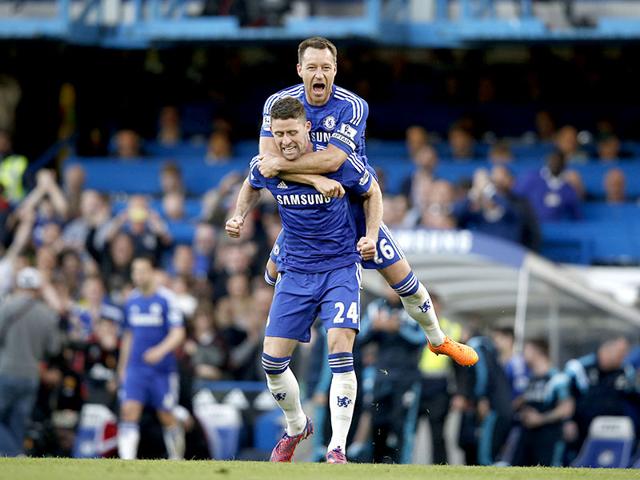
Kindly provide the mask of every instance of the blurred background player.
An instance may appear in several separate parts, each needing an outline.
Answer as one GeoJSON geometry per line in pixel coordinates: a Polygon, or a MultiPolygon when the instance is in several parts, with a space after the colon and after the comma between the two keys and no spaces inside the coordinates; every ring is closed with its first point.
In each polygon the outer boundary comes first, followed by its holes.
{"type": "MultiPolygon", "coordinates": [[[[277,176],[285,180],[289,179],[316,186],[318,182],[314,176],[328,174],[336,171],[347,161],[358,164],[375,176],[375,172],[367,163],[364,135],[368,113],[368,105],[363,99],[353,93],[334,84],[337,67],[337,50],[334,44],[322,37],[314,37],[305,40],[299,44],[297,71],[303,83],[280,91],[268,98],[264,105],[262,126],[260,134],[260,162],[257,167],[266,178],[277,176]],[[292,96],[299,99],[305,107],[311,126],[311,140],[313,152],[306,153],[295,162],[287,162],[275,148],[272,138],[270,110],[275,101],[285,96],[292,96]]],[[[377,243],[377,255],[375,260],[363,263],[364,268],[377,269],[401,298],[402,303],[409,314],[423,329],[429,341],[429,347],[434,353],[448,355],[461,365],[473,365],[477,360],[477,355],[468,347],[446,337],[440,328],[428,291],[415,275],[401,250],[397,245],[387,227],[383,223],[377,243]]],[[[359,234],[363,234],[364,224],[360,199],[352,198],[352,207],[359,234]]],[[[270,274],[274,278],[274,266],[270,265],[270,274]]],[[[320,193],[331,194],[320,187],[320,193]]]]}
{"type": "Polygon", "coordinates": [[[121,459],[136,459],[140,437],[139,423],[144,406],[151,406],[156,410],[158,418],[163,427],[163,436],[169,459],[182,459],[184,455],[184,432],[172,412],[177,400],[177,387],[178,383],[176,359],[173,352],[181,345],[185,337],[182,315],[173,303],[173,294],[166,289],[155,285],[153,263],[148,257],[137,257],[132,264],[132,278],[136,289],[132,293],[125,307],[125,329],[122,341],[119,363],[120,382],[122,386],[121,395],[121,418],[118,437],[118,451],[121,459]]]}
{"type": "MultiPolygon", "coordinates": [[[[328,360],[333,374],[330,389],[332,437],[327,449],[326,463],[346,463],[346,444],[356,399],[357,387],[352,350],[360,322],[360,284],[361,280],[360,257],[371,260],[375,254],[375,245],[382,216],[382,196],[377,183],[369,172],[347,161],[331,178],[342,183],[352,194],[363,196],[367,227],[366,236],[358,240],[346,197],[334,198],[323,196],[307,185],[284,181],[277,178],[267,179],[260,173],[257,158],[251,164],[251,171],[239,194],[234,215],[227,223],[227,233],[232,237],[238,237],[247,215],[257,203],[262,188],[267,188],[276,199],[286,235],[283,245],[282,271],[276,285],[274,298],[267,322],[262,360],[269,389],[286,416],[287,430],[272,452],[271,461],[290,462],[298,443],[313,433],[312,423],[302,410],[298,383],[289,366],[293,352],[299,342],[310,342],[310,330],[317,314],[327,330],[328,360]]],[[[296,98],[286,96],[274,102],[270,111],[271,129],[280,152],[290,161],[296,161],[308,148],[310,124],[307,119],[304,107],[296,98]]]]}
{"type": "Polygon", "coordinates": [[[548,343],[541,339],[531,339],[526,342],[524,348],[524,358],[532,374],[524,394],[519,416],[522,427],[514,458],[511,464],[522,466],[562,466],[564,451],[564,442],[562,438],[563,423],[573,415],[574,407],[574,402],[570,395],[569,382],[567,375],[553,368],[549,355],[548,343]]]}

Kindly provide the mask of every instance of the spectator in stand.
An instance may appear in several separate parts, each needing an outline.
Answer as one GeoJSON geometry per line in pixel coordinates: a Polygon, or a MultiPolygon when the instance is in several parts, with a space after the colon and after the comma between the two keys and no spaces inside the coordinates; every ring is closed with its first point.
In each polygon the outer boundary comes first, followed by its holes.
{"type": "Polygon", "coordinates": [[[66,286],[71,297],[75,300],[79,298],[84,275],[83,263],[79,253],[72,249],[64,249],[59,255],[60,275],[61,279],[66,286]]]}
{"type": "Polygon", "coordinates": [[[221,130],[217,130],[210,135],[207,146],[207,151],[205,159],[206,163],[211,164],[225,163],[233,157],[232,144],[229,134],[225,131],[221,130]]]}
{"type": "Polygon", "coordinates": [[[50,170],[39,170],[36,176],[36,186],[27,196],[20,205],[19,209],[32,210],[37,212],[36,226],[34,230],[34,238],[37,244],[41,243],[41,234],[40,229],[50,223],[62,224],[67,217],[69,210],[68,202],[59,186],[57,185],[54,172],[50,170]]]}
{"type": "Polygon", "coordinates": [[[64,170],[63,191],[67,200],[69,210],[67,217],[72,220],[78,217],[81,213],[81,199],[85,183],[85,170],[81,165],[76,164],[68,167],[64,170]]]}
{"type": "Polygon", "coordinates": [[[94,190],[86,190],[82,192],[80,204],[80,215],[65,226],[63,232],[63,242],[66,247],[75,249],[79,251],[84,251],[86,242],[90,231],[94,229],[93,241],[97,248],[102,248],[106,240],[106,236],[111,218],[110,207],[108,199],[103,195],[94,190]]]}
{"type": "Polygon", "coordinates": [[[436,229],[452,229],[456,227],[455,219],[452,214],[454,197],[455,192],[453,186],[447,181],[440,180],[434,182],[428,192],[427,199],[424,209],[421,213],[419,226],[436,229]]]}
{"type": "Polygon", "coordinates": [[[531,339],[524,344],[524,358],[532,373],[529,383],[523,395],[523,402],[519,411],[519,415],[522,427],[512,464],[520,466],[563,466],[564,441],[562,437],[563,423],[574,415],[575,402],[570,394],[569,379],[567,375],[556,370],[552,365],[547,342],[540,339],[531,339]]]}
{"type": "Polygon", "coordinates": [[[401,194],[399,195],[385,195],[383,198],[383,221],[387,227],[395,228],[407,226],[405,223],[408,210],[408,203],[407,198],[401,194]]]}
{"type": "Polygon", "coordinates": [[[191,278],[193,275],[195,263],[193,251],[191,247],[187,245],[179,245],[175,247],[171,266],[169,270],[172,276],[185,276],[191,278]]]}
{"type": "Polygon", "coordinates": [[[96,247],[94,241],[95,229],[92,229],[87,238],[86,248],[98,265],[106,286],[108,295],[117,303],[123,303],[125,291],[129,284],[130,272],[130,264],[133,259],[135,250],[133,239],[127,232],[118,232],[111,240],[107,239],[101,247],[96,247]]]}
{"type": "Polygon", "coordinates": [[[0,257],[0,299],[4,299],[5,295],[12,289],[14,281],[15,272],[28,265],[28,260],[23,252],[31,239],[32,230],[35,220],[35,212],[24,210],[18,213],[18,217],[19,223],[14,233],[12,242],[6,250],[0,245],[2,253],[0,257]]]}
{"type": "Polygon", "coordinates": [[[143,155],[140,136],[135,131],[128,129],[124,129],[117,132],[115,136],[115,152],[117,158],[126,160],[142,158],[143,155]]]}
{"type": "Polygon", "coordinates": [[[171,193],[179,193],[184,194],[186,193],[180,168],[175,162],[167,162],[162,167],[160,174],[160,182],[162,195],[165,196],[171,193]]]}
{"type": "Polygon", "coordinates": [[[111,318],[108,310],[102,310],[94,323],[92,331],[85,348],[84,383],[87,390],[86,395],[86,402],[101,404],[115,411],[117,405],[117,390],[118,386],[117,373],[117,366],[119,355],[119,333],[122,327],[122,312],[118,309],[118,318],[111,318]]]}
{"type": "Polygon", "coordinates": [[[220,330],[215,314],[215,310],[212,304],[206,302],[199,305],[194,315],[192,332],[185,345],[185,352],[189,355],[195,378],[194,392],[199,390],[198,381],[220,380],[227,377],[228,349],[220,330]]]}
{"type": "Polygon", "coordinates": [[[573,188],[580,201],[585,200],[587,194],[585,186],[580,173],[576,170],[571,169],[565,171],[563,175],[564,180],[573,188]]]}
{"type": "Polygon", "coordinates": [[[589,157],[587,152],[581,149],[578,139],[578,131],[574,126],[566,125],[560,128],[556,134],[554,142],[557,149],[561,154],[563,154],[568,163],[586,163],[589,157]]]}
{"type": "Polygon", "coordinates": [[[201,214],[202,220],[217,226],[223,225],[228,216],[228,210],[233,206],[236,197],[244,178],[238,171],[232,171],[221,179],[217,187],[210,190],[203,196],[201,214]]]}
{"type": "Polygon", "coordinates": [[[83,283],[81,297],[71,312],[69,324],[70,330],[69,334],[71,339],[81,342],[86,342],[95,331],[95,326],[99,319],[104,318],[109,318],[121,327],[123,319],[122,311],[116,306],[110,300],[105,289],[104,283],[98,274],[86,278],[83,283]]]}
{"type": "Polygon", "coordinates": [[[534,212],[526,198],[516,195],[513,191],[515,180],[509,168],[503,165],[495,165],[491,171],[491,180],[498,193],[508,199],[517,213],[518,218],[522,220],[520,231],[519,243],[534,251],[538,251],[540,247],[541,237],[539,223],[534,212]]]}
{"type": "Polygon", "coordinates": [[[564,434],[569,444],[570,457],[577,454],[588,433],[589,426],[594,418],[601,415],[630,416],[634,421],[637,435],[638,429],[638,417],[637,408],[640,392],[636,370],[632,365],[624,363],[630,347],[629,340],[624,336],[618,336],[604,341],[595,353],[567,362],[565,372],[569,376],[572,396],[576,400],[575,413],[571,422],[566,424],[564,434]]]}
{"type": "Polygon", "coordinates": [[[11,204],[15,204],[21,201],[24,196],[24,176],[29,162],[25,156],[13,153],[13,149],[11,135],[7,130],[0,130],[0,185],[2,186],[4,197],[8,199],[11,204]]]}
{"type": "Polygon", "coordinates": [[[523,221],[509,198],[499,193],[491,181],[488,172],[484,169],[478,169],[474,174],[473,184],[466,198],[454,205],[453,214],[456,219],[458,227],[476,231],[518,243],[521,239],[521,232],[523,221]]]}
{"type": "Polygon", "coordinates": [[[401,191],[408,197],[413,205],[419,205],[421,193],[430,186],[434,179],[434,172],[438,163],[438,155],[435,149],[429,144],[419,148],[412,157],[415,169],[407,179],[403,183],[401,191]]]}
{"type": "Polygon", "coordinates": [[[614,162],[628,157],[629,155],[621,149],[621,143],[618,137],[613,134],[602,135],[597,144],[598,161],[603,162],[614,162]]]}
{"type": "Polygon", "coordinates": [[[581,215],[579,198],[572,186],[564,180],[563,176],[566,161],[564,155],[559,152],[554,152],[547,157],[546,166],[539,171],[530,173],[517,182],[514,192],[518,195],[527,199],[541,222],[579,219],[581,215]]]}
{"type": "Polygon", "coordinates": [[[180,116],[178,110],[175,106],[166,106],[161,109],[159,116],[159,129],[157,137],[157,142],[161,145],[167,147],[171,147],[180,143],[182,139],[182,133],[180,123],[180,116]]]}
{"type": "Polygon", "coordinates": [[[30,267],[21,269],[17,274],[15,294],[8,298],[0,307],[0,388],[0,456],[16,456],[23,453],[23,443],[26,429],[37,394],[41,368],[40,363],[59,352],[61,345],[61,337],[58,330],[58,315],[39,298],[43,280],[38,271],[30,267]]]}
{"type": "Polygon", "coordinates": [[[513,162],[514,158],[513,154],[509,145],[505,142],[498,142],[491,147],[489,151],[488,158],[489,162],[495,165],[509,164],[513,162]]]}
{"type": "Polygon", "coordinates": [[[427,131],[423,126],[414,125],[407,128],[405,135],[406,148],[409,156],[413,161],[418,152],[423,148],[429,146],[429,136],[427,131]]]}
{"type": "Polygon", "coordinates": [[[194,262],[194,274],[196,278],[206,278],[209,274],[215,254],[216,248],[216,232],[214,227],[205,223],[198,223],[195,230],[193,242],[194,262]]]}
{"type": "Polygon", "coordinates": [[[159,262],[163,253],[172,243],[172,239],[167,227],[160,215],[149,207],[146,197],[139,195],[132,195],[128,201],[127,208],[112,221],[107,237],[108,241],[114,238],[117,233],[123,231],[130,235],[134,243],[134,256],[145,256],[153,258],[154,262],[159,262]]]}
{"type": "Polygon", "coordinates": [[[169,221],[179,222],[187,220],[185,210],[185,199],[184,194],[177,192],[172,192],[164,195],[162,201],[162,211],[163,217],[169,221]]]}
{"type": "Polygon", "coordinates": [[[538,140],[544,142],[551,142],[555,139],[556,133],[555,121],[549,112],[545,110],[537,111],[535,118],[535,122],[538,140]]]}
{"type": "Polygon", "coordinates": [[[476,142],[471,132],[460,123],[456,123],[450,128],[448,137],[450,153],[452,159],[460,161],[467,161],[476,159],[478,157],[476,149],[476,142]]]}
{"type": "Polygon", "coordinates": [[[605,199],[606,203],[612,205],[625,203],[627,201],[626,192],[626,178],[624,173],[621,169],[615,168],[606,173],[604,180],[605,199]]]}

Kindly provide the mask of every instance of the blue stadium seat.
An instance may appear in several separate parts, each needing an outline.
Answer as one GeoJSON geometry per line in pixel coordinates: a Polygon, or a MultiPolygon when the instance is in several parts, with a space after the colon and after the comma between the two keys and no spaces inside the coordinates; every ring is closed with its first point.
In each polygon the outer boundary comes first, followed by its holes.
{"type": "Polygon", "coordinates": [[[572,464],[573,467],[608,468],[625,468],[630,465],[631,453],[635,437],[633,423],[629,417],[617,417],[601,416],[594,419],[589,428],[589,434],[583,445],[579,454],[572,464]]]}
{"type": "Polygon", "coordinates": [[[585,220],[612,220],[626,222],[640,222],[640,205],[635,203],[613,204],[609,204],[602,202],[587,202],[582,206],[582,210],[585,220]]]}
{"type": "Polygon", "coordinates": [[[188,222],[168,222],[168,228],[171,235],[175,244],[180,244],[191,245],[195,231],[195,224],[188,222]]]}

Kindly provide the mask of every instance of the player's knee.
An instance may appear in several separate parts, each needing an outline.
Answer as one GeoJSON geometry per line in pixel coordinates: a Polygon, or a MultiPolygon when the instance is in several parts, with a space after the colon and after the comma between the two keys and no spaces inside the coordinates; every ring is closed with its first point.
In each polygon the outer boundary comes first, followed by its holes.
{"type": "Polygon", "coordinates": [[[132,422],[134,423],[139,421],[141,414],[141,407],[135,402],[125,402],[121,407],[121,420],[125,422],[132,422]]]}
{"type": "Polygon", "coordinates": [[[291,356],[279,357],[272,356],[268,354],[263,352],[261,360],[262,364],[264,370],[267,375],[280,375],[286,371],[289,366],[291,360],[291,356]]]}
{"type": "Polygon", "coordinates": [[[354,342],[356,335],[356,331],[348,328],[333,328],[329,330],[327,339],[328,343],[328,350],[330,354],[345,352],[352,352],[354,342]]]}

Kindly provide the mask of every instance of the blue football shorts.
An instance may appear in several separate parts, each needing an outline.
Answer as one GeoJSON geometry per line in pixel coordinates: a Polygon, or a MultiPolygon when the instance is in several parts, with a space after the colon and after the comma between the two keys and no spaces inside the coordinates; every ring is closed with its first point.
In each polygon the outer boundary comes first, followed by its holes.
{"type": "Polygon", "coordinates": [[[320,319],[327,330],[333,328],[349,328],[359,331],[360,325],[360,300],[361,268],[360,264],[354,264],[334,270],[320,273],[304,273],[292,271],[281,273],[275,287],[275,292],[267,323],[265,336],[294,339],[303,342],[309,342],[311,327],[316,317],[320,319]]]}
{"type": "Polygon", "coordinates": [[[170,411],[176,406],[178,398],[178,374],[175,372],[159,372],[152,368],[131,366],[126,369],[125,380],[120,392],[120,399],[121,403],[128,400],[133,400],[152,407],[157,410],[170,411]]]}
{"type": "MultiPolygon", "coordinates": [[[[388,227],[383,222],[379,231],[376,257],[372,260],[362,261],[362,267],[366,269],[374,269],[378,270],[386,268],[405,258],[403,251],[395,241],[388,227]]],[[[279,271],[281,270],[279,261],[282,253],[282,246],[284,243],[284,230],[281,230],[274,244],[270,253],[270,258],[277,266],[279,271]]]]}

